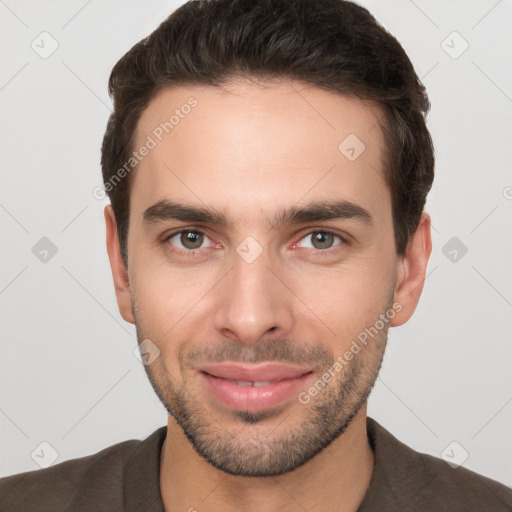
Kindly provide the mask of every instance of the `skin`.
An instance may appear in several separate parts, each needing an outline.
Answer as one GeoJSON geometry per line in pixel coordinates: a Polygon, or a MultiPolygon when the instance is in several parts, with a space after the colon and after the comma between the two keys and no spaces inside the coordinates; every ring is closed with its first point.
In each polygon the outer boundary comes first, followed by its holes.
{"type": "Polygon", "coordinates": [[[237,78],[222,88],[191,86],[162,89],[150,103],[139,120],[134,147],[140,147],[157,126],[192,96],[199,102],[138,165],[131,185],[128,243],[128,270],[123,265],[112,207],[105,207],[107,246],[119,309],[125,320],[136,325],[139,343],[148,338],[161,352],[145,369],[155,390],[169,413],[167,436],[161,452],[160,485],[165,510],[232,511],[356,511],[371,481],[374,459],[366,431],[367,398],[380,369],[389,327],[402,325],[411,317],[418,303],[431,250],[430,217],[425,211],[403,257],[395,252],[390,193],[382,177],[385,148],[378,120],[383,114],[375,103],[336,94],[298,81],[254,83],[237,78]],[[195,367],[202,362],[226,360],[253,362],[294,360],[311,366],[319,379],[365,328],[373,324],[394,305],[399,305],[389,322],[306,404],[293,397],[265,413],[234,412],[213,400],[202,386],[195,367]],[[267,218],[287,207],[319,201],[346,199],[366,209],[373,217],[370,225],[353,218],[269,227],[267,218]],[[232,229],[220,225],[168,220],[148,226],[143,221],[143,210],[163,199],[199,206],[212,206],[233,221],[232,229]],[[352,162],[337,149],[349,134],[356,134],[367,148],[352,162]],[[250,235],[262,248],[261,254],[249,264],[235,250],[250,235]],[[180,236],[167,237],[181,228],[205,232],[194,255],[180,236]],[[313,234],[323,230],[345,237],[346,243],[334,236],[319,244],[313,234]]]}

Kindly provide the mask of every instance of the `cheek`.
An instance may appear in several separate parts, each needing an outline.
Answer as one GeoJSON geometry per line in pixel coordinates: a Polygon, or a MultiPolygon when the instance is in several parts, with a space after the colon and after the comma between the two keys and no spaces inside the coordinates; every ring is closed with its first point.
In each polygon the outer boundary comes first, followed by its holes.
{"type": "Polygon", "coordinates": [[[145,265],[140,263],[133,277],[137,309],[140,320],[154,335],[165,339],[172,335],[172,330],[179,326],[185,326],[201,309],[201,298],[206,297],[211,287],[212,275],[202,271],[180,268],[174,268],[168,265],[145,265]]]}
{"type": "Polygon", "coordinates": [[[392,282],[389,275],[377,264],[370,264],[361,258],[334,268],[309,267],[296,275],[292,287],[306,306],[304,313],[313,320],[320,321],[330,329],[337,340],[349,341],[349,337],[357,335],[365,326],[374,322],[386,306],[388,301],[392,282]]]}
{"type": "MultiPolygon", "coordinates": [[[[269,287],[267,293],[279,293],[279,300],[286,301],[289,307],[293,307],[298,322],[306,321],[310,326],[316,323],[321,331],[334,336],[338,342],[356,334],[369,323],[373,323],[382,311],[387,300],[392,282],[391,268],[384,256],[388,253],[375,245],[360,252],[347,253],[346,259],[334,265],[305,263],[286,265],[274,269],[292,291],[292,295],[279,286],[272,291],[269,287]]],[[[134,275],[129,277],[137,290],[137,304],[140,320],[155,338],[166,342],[170,339],[182,338],[185,331],[192,332],[211,327],[207,325],[209,316],[216,307],[223,307],[214,299],[225,288],[222,279],[226,269],[222,264],[181,266],[173,266],[164,258],[146,257],[141,252],[133,261],[134,275]]]]}

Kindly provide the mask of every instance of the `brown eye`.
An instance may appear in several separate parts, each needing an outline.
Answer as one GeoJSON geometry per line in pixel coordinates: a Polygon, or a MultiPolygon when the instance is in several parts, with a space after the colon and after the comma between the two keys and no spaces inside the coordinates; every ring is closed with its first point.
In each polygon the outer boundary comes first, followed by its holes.
{"type": "Polygon", "coordinates": [[[312,243],[314,248],[322,250],[323,249],[327,249],[331,247],[333,243],[334,239],[334,234],[329,232],[311,232],[312,238],[312,243]]]}
{"type": "Polygon", "coordinates": [[[186,249],[196,249],[200,248],[203,242],[204,238],[204,234],[191,231],[183,231],[180,237],[180,241],[186,249]]]}
{"type": "Polygon", "coordinates": [[[210,242],[209,245],[213,245],[207,236],[203,232],[196,230],[186,229],[174,233],[168,236],[165,241],[171,245],[174,251],[186,254],[187,252],[191,253],[197,249],[201,249],[208,246],[203,244],[210,242]]]}
{"type": "Polygon", "coordinates": [[[310,249],[313,254],[322,255],[324,252],[326,255],[334,253],[338,249],[342,249],[344,245],[348,245],[348,242],[341,236],[331,231],[318,230],[312,231],[302,238],[298,245],[300,247],[304,249],[310,249]]]}

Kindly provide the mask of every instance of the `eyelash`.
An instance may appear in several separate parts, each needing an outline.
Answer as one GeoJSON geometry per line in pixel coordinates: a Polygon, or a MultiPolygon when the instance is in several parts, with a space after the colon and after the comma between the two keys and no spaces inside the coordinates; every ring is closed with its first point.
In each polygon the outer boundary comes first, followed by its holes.
{"type": "MultiPolygon", "coordinates": [[[[299,241],[302,241],[303,239],[316,233],[330,234],[339,239],[342,242],[332,248],[322,250],[318,249],[310,249],[310,251],[314,257],[320,257],[335,254],[345,246],[350,245],[347,239],[340,235],[334,232],[329,230],[316,229],[310,231],[303,236],[299,241]]],[[[170,234],[162,241],[167,244],[169,240],[179,234],[190,232],[197,234],[201,234],[208,238],[206,233],[200,229],[181,229],[170,234]]],[[[189,257],[193,257],[198,252],[203,249],[186,250],[178,249],[173,246],[171,250],[179,255],[184,255],[189,257]]]]}

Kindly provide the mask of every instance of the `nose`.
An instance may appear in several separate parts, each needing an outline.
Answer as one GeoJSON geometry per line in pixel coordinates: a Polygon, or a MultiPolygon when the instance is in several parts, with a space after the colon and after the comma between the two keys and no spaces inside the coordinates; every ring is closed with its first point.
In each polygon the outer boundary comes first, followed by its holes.
{"type": "Polygon", "coordinates": [[[241,344],[250,345],[257,344],[266,334],[275,337],[287,337],[292,330],[294,321],[293,308],[293,296],[282,281],[286,282],[283,276],[279,277],[277,266],[272,264],[265,251],[255,260],[249,263],[235,253],[233,257],[233,267],[226,277],[221,281],[222,285],[217,292],[215,319],[215,327],[223,336],[234,340],[241,344]]]}

